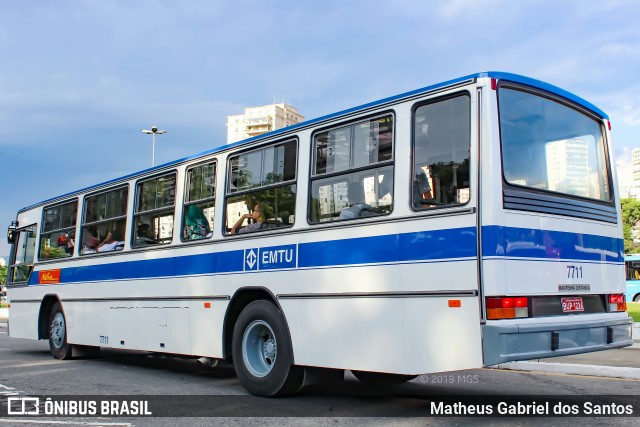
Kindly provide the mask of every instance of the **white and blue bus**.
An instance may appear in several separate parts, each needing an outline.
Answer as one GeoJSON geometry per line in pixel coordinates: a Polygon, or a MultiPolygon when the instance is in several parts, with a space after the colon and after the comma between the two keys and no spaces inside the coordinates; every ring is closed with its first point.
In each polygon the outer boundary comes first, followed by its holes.
{"type": "Polygon", "coordinates": [[[633,302],[640,302],[640,255],[637,254],[625,255],[626,288],[626,301],[633,302]]]}
{"type": "Polygon", "coordinates": [[[8,233],[12,248],[9,279],[10,336],[49,340],[51,352],[58,359],[69,359],[74,352],[108,347],[231,361],[243,386],[252,394],[267,396],[296,392],[312,367],[341,375],[350,369],[359,380],[383,383],[406,381],[420,374],[475,368],[511,361],[574,354],[631,345],[631,319],[626,315],[622,228],[608,116],[591,103],[550,84],[514,74],[486,71],[372,102],[56,197],[20,210],[8,233]]]}

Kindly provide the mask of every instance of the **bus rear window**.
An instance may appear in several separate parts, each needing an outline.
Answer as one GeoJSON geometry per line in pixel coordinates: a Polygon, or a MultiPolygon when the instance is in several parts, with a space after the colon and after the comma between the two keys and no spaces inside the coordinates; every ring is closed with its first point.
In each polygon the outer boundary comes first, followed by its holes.
{"type": "Polygon", "coordinates": [[[609,173],[606,162],[603,129],[599,122],[575,109],[554,100],[523,91],[505,87],[499,89],[499,107],[504,177],[508,184],[604,201],[611,201],[609,173]]]}

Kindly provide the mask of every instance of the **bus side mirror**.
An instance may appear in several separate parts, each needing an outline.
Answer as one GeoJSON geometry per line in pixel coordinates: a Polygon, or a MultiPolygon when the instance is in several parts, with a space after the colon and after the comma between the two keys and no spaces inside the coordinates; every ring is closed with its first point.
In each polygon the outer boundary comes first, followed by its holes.
{"type": "Polygon", "coordinates": [[[17,231],[17,222],[13,221],[9,227],[8,226],[7,238],[8,244],[11,245],[15,243],[17,239],[18,234],[17,231]]]}

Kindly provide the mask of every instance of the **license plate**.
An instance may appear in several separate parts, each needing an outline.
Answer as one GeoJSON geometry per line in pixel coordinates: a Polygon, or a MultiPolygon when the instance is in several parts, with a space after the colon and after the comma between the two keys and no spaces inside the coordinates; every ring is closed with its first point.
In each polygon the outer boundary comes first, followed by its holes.
{"type": "Polygon", "coordinates": [[[580,312],[584,311],[583,301],[581,297],[574,297],[570,298],[561,298],[562,308],[563,312],[567,313],[568,312],[580,312]]]}

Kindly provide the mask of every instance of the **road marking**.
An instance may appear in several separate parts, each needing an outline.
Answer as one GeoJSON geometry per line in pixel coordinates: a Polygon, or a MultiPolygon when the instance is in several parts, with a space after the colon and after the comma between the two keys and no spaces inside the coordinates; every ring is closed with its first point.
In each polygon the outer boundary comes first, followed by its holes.
{"type": "Polygon", "coordinates": [[[37,362],[25,363],[10,365],[2,365],[3,370],[4,369],[9,368],[25,368],[39,366],[46,366],[62,364],[69,363],[68,361],[54,360],[48,360],[46,361],[41,361],[37,362]]]}
{"type": "Polygon", "coordinates": [[[41,370],[37,371],[30,371],[26,372],[12,373],[8,374],[12,378],[19,377],[43,375],[47,375],[47,374],[60,372],[72,370],[74,368],[60,368],[58,369],[51,369],[44,371],[41,370]]]}
{"type": "Polygon", "coordinates": [[[30,419],[28,420],[6,419],[0,419],[0,423],[4,423],[13,424],[15,423],[28,424],[66,425],[93,426],[113,426],[132,427],[132,423],[114,423],[94,422],[72,421],[43,420],[34,420],[30,419]]]}

